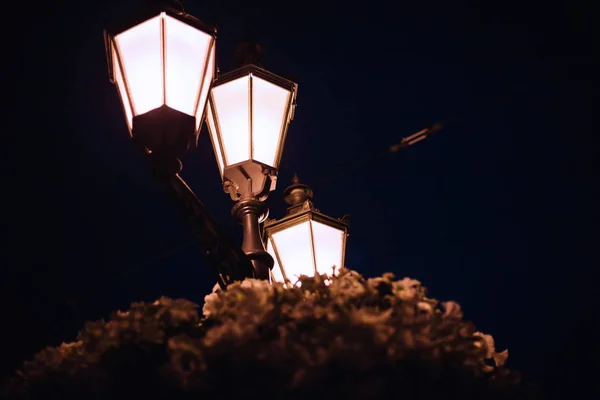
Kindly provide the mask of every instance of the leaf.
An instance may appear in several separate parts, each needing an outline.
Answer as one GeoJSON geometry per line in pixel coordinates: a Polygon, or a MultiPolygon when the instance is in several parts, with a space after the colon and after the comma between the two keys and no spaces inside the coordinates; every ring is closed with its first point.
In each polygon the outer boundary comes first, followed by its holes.
{"type": "Polygon", "coordinates": [[[497,367],[500,367],[504,366],[508,358],[509,354],[508,349],[505,349],[505,350],[501,352],[497,352],[493,354],[493,358],[494,362],[497,367]]]}
{"type": "Polygon", "coordinates": [[[480,332],[476,332],[472,335],[479,338],[483,341],[483,347],[484,345],[486,351],[485,354],[485,358],[487,359],[492,358],[492,357],[495,352],[494,340],[492,336],[490,335],[484,334],[480,332]]]}
{"type": "Polygon", "coordinates": [[[442,302],[442,306],[444,310],[444,316],[448,318],[457,319],[462,319],[463,317],[463,313],[461,308],[460,305],[453,301],[445,301],[447,302],[442,302]]]}

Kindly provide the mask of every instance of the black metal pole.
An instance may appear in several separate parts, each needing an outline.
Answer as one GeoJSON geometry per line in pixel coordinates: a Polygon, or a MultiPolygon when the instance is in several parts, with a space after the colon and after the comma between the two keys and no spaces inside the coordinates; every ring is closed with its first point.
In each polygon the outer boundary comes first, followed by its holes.
{"type": "Polygon", "coordinates": [[[268,208],[264,203],[252,197],[246,198],[241,198],[232,209],[232,214],[243,226],[243,237],[242,250],[251,261],[254,269],[254,278],[270,281],[270,271],[274,265],[274,261],[270,254],[265,250],[261,237],[260,230],[260,224],[268,215],[268,208]]]}

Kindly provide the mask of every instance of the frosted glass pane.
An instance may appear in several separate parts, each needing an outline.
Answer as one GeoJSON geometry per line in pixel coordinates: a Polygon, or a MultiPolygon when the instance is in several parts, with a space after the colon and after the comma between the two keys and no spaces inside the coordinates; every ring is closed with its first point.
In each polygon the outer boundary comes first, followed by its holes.
{"type": "Polygon", "coordinates": [[[218,117],[222,142],[225,149],[225,160],[226,166],[241,162],[250,159],[249,115],[249,77],[245,76],[213,88],[212,93],[218,117]]]}
{"type": "Polygon", "coordinates": [[[252,132],[253,146],[253,159],[273,167],[278,167],[279,160],[276,160],[280,134],[282,130],[283,122],[285,116],[288,108],[290,92],[278,86],[257,77],[253,77],[252,85],[253,91],[252,120],[253,128],[252,132]]]}
{"type": "Polygon", "coordinates": [[[282,273],[281,268],[278,262],[275,252],[274,252],[271,239],[268,239],[267,244],[267,252],[271,255],[274,260],[274,265],[272,270],[275,282],[279,282],[284,283],[285,281],[284,277],[282,273]]]}
{"type": "Polygon", "coordinates": [[[221,175],[222,177],[224,166],[221,151],[217,137],[217,133],[214,119],[210,103],[207,103],[207,118],[208,128],[211,140],[221,175]]]}
{"type": "Polygon", "coordinates": [[[273,234],[272,237],[277,248],[284,269],[288,278],[294,283],[300,275],[314,276],[314,265],[311,245],[311,241],[309,221],[306,221],[273,234]]]}
{"type": "Polygon", "coordinates": [[[113,49],[112,59],[113,65],[113,74],[114,72],[116,82],[125,111],[127,123],[131,132],[132,126],[132,120],[133,116],[130,103],[128,98],[125,84],[120,66],[117,57],[116,50],[113,49]]]}
{"type": "Polygon", "coordinates": [[[312,228],[314,237],[315,251],[315,256],[317,267],[317,271],[321,274],[332,275],[334,265],[337,271],[342,267],[344,232],[332,227],[316,221],[312,221],[312,228]]]}
{"type": "Polygon", "coordinates": [[[204,110],[206,106],[208,94],[212,83],[214,79],[215,63],[215,47],[214,44],[209,58],[209,62],[206,71],[206,75],[204,76],[204,80],[196,113],[196,130],[198,131],[202,122],[202,118],[204,110]]]}
{"type": "Polygon", "coordinates": [[[170,107],[194,117],[196,101],[198,97],[203,79],[203,74],[208,48],[212,40],[212,36],[175,19],[165,15],[165,54],[166,104],[170,107]]]}
{"type": "Polygon", "coordinates": [[[157,16],[130,29],[120,34],[115,37],[123,65],[126,80],[129,85],[135,116],[159,107],[163,104],[162,50],[161,45],[161,16],[157,16]]]}

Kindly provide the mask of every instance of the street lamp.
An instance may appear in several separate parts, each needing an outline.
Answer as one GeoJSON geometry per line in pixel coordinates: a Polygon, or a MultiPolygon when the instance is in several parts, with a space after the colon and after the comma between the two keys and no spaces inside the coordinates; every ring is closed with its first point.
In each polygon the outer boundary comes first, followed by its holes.
{"type": "Polygon", "coordinates": [[[261,239],[259,225],[268,216],[268,209],[263,202],[268,196],[269,192],[275,189],[278,169],[287,130],[294,113],[297,84],[274,74],[253,64],[249,64],[218,77],[213,84],[208,98],[207,109],[207,122],[213,147],[225,190],[236,203],[231,212],[244,225],[244,233],[242,249],[252,261],[255,271],[255,277],[261,279],[269,279],[269,271],[273,265],[273,259],[265,250],[261,239]]]}
{"type": "Polygon", "coordinates": [[[216,72],[215,47],[216,29],[210,28],[194,17],[180,10],[171,7],[162,2],[159,6],[146,9],[142,17],[126,24],[117,25],[105,31],[105,39],[110,79],[117,86],[130,133],[137,144],[149,153],[158,153],[168,159],[175,160],[196,143],[203,119],[207,96],[216,72]]]}
{"type": "Polygon", "coordinates": [[[192,231],[199,241],[207,259],[215,271],[219,285],[223,288],[234,281],[242,280],[253,275],[253,265],[244,253],[222,230],[203,204],[179,175],[181,168],[179,158],[188,148],[196,143],[203,119],[210,87],[216,75],[215,42],[216,30],[208,27],[199,20],[179,9],[170,7],[167,0],[161,0],[144,9],[139,17],[127,23],[114,25],[104,32],[110,81],[116,85],[120,96],[128,128],[134,143],[149,160],[155,178],[166,187],[168,193],[179,207],[192,231]]]}
{"type": "Polygon", "coordinates": [[[316,274],[328,274],[337,272],[344,264],[346,241],[348,234],[348,221],[347,216],[339,219],[333,218],[320,212],[313,204],[313,191],[309,186],[300,183],[298,177],[294,176],[292,185],[284,190],[284,198],[289,207],[286,216],[278,220],[267,220],[264,224],[264,236],[267,243],[267,251],[274,259],[274,266],[272,270],[272,280],[291,284],[301,275],[312,276],[316,274]]]}

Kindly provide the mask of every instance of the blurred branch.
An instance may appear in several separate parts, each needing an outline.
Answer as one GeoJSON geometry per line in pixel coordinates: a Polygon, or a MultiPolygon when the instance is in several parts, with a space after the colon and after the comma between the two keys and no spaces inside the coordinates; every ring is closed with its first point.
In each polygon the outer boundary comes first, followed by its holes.
{"type": "Polygon", "coordinates": [[[352,161],[347,163],[322,180],[319,184],[328,184],[342,177],[349,175],[366,166],[385,157],[398,152],[403,149],[428,138],[433,134],[441,130],[443,127],[442,123],[438,122],[411,135],[406,137],[382,151],[357,161],[352,161]]]}

